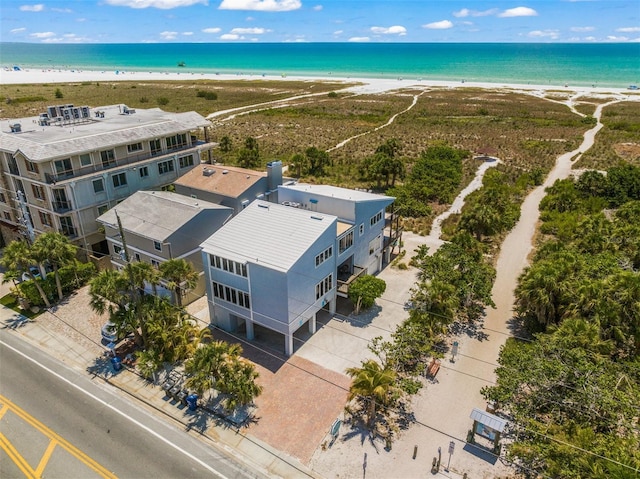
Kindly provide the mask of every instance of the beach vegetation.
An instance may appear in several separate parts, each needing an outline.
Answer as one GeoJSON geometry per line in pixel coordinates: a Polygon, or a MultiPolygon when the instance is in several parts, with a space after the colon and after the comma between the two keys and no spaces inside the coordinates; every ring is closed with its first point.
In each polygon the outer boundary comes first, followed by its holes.
{"type": "Polygon", "coordinates": [[[549,189],[540,206],[542,223],[536,253],[520,277],[515,292],[517,317],[514,326],[520,329],[520,339],[509,339],[500,354],[496,385],[482,389],[484,397],[499,404],[500,411],[512,418],[506,435],[510,442],[506,450],[507,458],[533,474],[554,477],[633,477],[640,466],[640,438],[637,433],[640,390],[640,227],[640,167],[628,164],[611,167],[607,172],[587,171],[579,177],[556,181],[549,189]]]}
{"type": "Polygon", "coordinates": [[[144,96],[139,98],[139,103],[144,104],[149,102],[149,101],[148,97],[144,97],[144,96]]]}
{"type": "Polygon", "coordinates": [[[168,97],[164,96],[159,96],[161,97],[157,97],[156,100],[157,104],[161,106],[165,106],[169,104],[170,100],[168,97]]]}
{"type": "Polygon", "coordinates": [[[219,143],[219,147],[220,151],[224,153],[228,153],[232,151],[233,145],[231,140],[229,136],[224,136],[220,139],[219,143]]]}
{"type": "Polygon", "coordinates": [[[201,90],[197,90],[196,95],[197,97],[206,99],[207,100],[217,100],[218,96],[216,92],[210,91],[201,90]]]}
{"type": "Polygon", "coordinates": [[[56,99],[61,99],[65,96],[60,88],[56,88],[54,95],[56,99]]]}

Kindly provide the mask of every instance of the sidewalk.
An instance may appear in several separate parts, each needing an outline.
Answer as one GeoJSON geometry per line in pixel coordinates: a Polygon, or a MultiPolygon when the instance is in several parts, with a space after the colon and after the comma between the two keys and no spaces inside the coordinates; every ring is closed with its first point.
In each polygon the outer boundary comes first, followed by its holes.
{"type": "Polygon", "coordinates": [[[79,373],[92,374],[94,378],[100,379],[137,401],[139,405],[170,421],[174,421],[184,428],[187,432],[191,431],[211,441],[228,454],[262,473],[272,477],[293,478],[304,477],[321,478],[319,476],[295,459],[287,456],[256,438],[246,434],[200,409],[193,412],[175,400],[166,396],[160,385],[155,385],[143,379],[125,367],[115,373],[107,357],[96,355],[95,351],[81,345],[77,342],[54,332],[37,320],[31,321],[10,309],[0,305],[0,323],[48,353],[79,373]]]}

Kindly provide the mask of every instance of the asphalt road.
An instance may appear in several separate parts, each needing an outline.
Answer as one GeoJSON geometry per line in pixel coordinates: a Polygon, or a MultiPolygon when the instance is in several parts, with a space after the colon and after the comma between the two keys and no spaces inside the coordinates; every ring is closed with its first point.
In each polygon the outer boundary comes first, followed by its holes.
{"type": "MultiPolygon", "coordinates": [[[[43,353],[11,332],[0,330],[0,394],[37,421],[43,424],[60,438],[74,446],[96,463],[119,478],[220,478],[224,479],[259,478],[264,476],[235,461],[231,456],[157,417],[153,413],[134,404],[130,398],[97,379],[91,379],[43,353]]],[[[43,460],[43,442],[49,441],[24,421],[5,413],[0,424],[1,438],[6,438],[13,434],[13,443],[25,460],[33,456],[34,466],[43,460]]],[[[84,477],[86,466],[74,458],[64,457],[53,447],[54,451],[44,471],[44,477],[59,477],[60,468],[65,469],[63,478],[84,477]]],[[[15,474],[17,470],[5,453],[10,447],[0,457],[0,476],[5,477],[25,477],[15,474]]],[[[101,477],[94,470],[91,476],[101,477]]]]}

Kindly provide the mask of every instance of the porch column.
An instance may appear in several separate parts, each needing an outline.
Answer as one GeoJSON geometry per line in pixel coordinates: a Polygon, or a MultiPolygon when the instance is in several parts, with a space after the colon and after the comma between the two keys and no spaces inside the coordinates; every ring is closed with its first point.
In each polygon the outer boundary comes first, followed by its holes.
{"type": "Polygon", "coordinates": [[[293,335],[292,333],[290,334],[285,334],[285,354],[288,358],[292,355],[293,351],[293,335]]]}
{"type": "Polygon", "coordinates": [[[254,329],[253,322],[249,319],[245,319],[246,329],[246,335],[248,340],[253,340],[255,336],[254,333],[254,329]]]}
{"type": "Polygon", "coordinates": [[[311,334],[315,334],[316,330],[316,319],[317,313],[318,312],[314,313],[312,317],[309,319],[308,324],[309,331],[311,334]]]}
{"type": "Polygon", "coordinates": [[[336,311],[337,300],[337,296],[333,296],[335,297],[329,302],[329,311],[331,315],[335,315],[336,311]]]}

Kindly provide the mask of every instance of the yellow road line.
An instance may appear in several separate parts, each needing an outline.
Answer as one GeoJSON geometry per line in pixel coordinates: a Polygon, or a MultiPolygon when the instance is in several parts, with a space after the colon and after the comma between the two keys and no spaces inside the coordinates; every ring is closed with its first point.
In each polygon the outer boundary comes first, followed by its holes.
{"type": "Polygon", "coordinates": [[[56,445],[58,444],[56,440],[51,440],[40,461],[40,462],[35,470],[36,477],[41,478],[47,464],[50,459],[51,455],[52,455],[56,445]]]}
{"type": "Polygon", "coordinates": [[[17,451],[4,435],[0,432],[0,446],[7,454],[10,458],[22,472],[23,472],[27,479],[36,479],[41,476],[36,476],[34,471],[27,462],[17,451]]]}
{"type": "Polygon", "coordinates": [[[9,409],[9,406],[5,404],[4,404],[0,410],[0,420],[4,415],[9,409]]]}
{"type": "Polygon", "coordinates": [[[6,403],[13,412],[42,433],[66,450],[90,468],[106,479],[117,479],[117,477],[112,473],[60,436],[38,421],[16,405],[0,394],[0,402],[6,403]]]}

